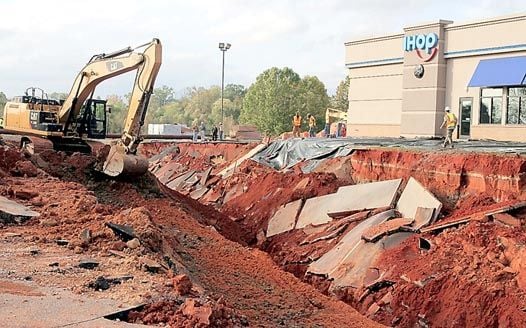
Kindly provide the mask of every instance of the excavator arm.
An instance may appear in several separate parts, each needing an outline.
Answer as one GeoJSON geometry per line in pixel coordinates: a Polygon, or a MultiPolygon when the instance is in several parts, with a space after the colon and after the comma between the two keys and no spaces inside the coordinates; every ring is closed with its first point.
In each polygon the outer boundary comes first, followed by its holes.
{"type": "Polygon", "coordinates": [[[137,69],[134,86],[129,101],[129,105],[123,131],[120,139],[112,144],[105,157],[102,170],[106,174],[112,176],[123,174],[143,174],[147,169],[147,161],[134,155],[141,140],[140,131],[143,124],[150,98],[153,92],[154,84],[162,62],[162,47],[159,39],[153,39],[151,42],[133,49],[129,47],[109,54],[94,55],[77,76],[68,96],[64,102],[58,114],[59,123],[63,124],[65,135],[75,135],[78,131],[75,125],[85,102],[92,96],[97,85],[105,80],[137,69]],[[143,52],[136,52],[135,49],[144,48],[143,52]]]}

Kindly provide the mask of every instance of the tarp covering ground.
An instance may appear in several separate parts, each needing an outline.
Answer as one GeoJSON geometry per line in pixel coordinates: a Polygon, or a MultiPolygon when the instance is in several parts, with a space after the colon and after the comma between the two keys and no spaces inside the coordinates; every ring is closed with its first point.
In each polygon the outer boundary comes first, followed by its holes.
{"type": "MultiPolygon", "coordinates": [[[[314,169],[319,163],[323,159],[346,156],[352,153],[353,149],[364,149],[376,147],[385,147],[429,150],[433,149],[437,151],[450,150],[442,148],[443,140],[437,139],[416,139],[394,138],[340,138],[336,139],[314,138],[308,139],[296,139],[278,140],[273,142],[263,150],[252,157],[253,161],[278,169],[282,169],[289,168],[302,161],[310,161],[302,169],[305,173],[314,169]]],[[[455,140],[454,145],[456,149],[466,152],[481,152],[526,154],[526,143],[511,142],[488,140],[455,140]]]]}
{"type": "Polygon", "coordinates": [[[352,153],[354,146],[346,139],[323,139],[313,138],[311,139],[291,139],[274,141],[267,147],[260,152],[254,155],[251,159],[259,163],[278,169],[289,168],[302,161],[309,160],[313,160],[315,164],[317,159],[318,160],[343,156],[346,156],[352,153]]]}

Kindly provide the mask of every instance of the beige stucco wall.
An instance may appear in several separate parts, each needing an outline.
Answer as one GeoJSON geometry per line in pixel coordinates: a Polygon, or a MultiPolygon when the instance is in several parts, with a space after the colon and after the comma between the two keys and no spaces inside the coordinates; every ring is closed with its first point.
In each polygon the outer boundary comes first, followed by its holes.
{"type": "MultiPolygon", "coordinates": [[[[526,41],[526,34],[524,33],[526,26],[526,14],[520,14],[511,16],[492,18],[480,21],[457,24],[450,24],[445,29],[445,53],[478,49],[493,48],[512,45],[524,44],[526,41]]],[[[510,52],[510,49],[498,50],[500,49],[492,49],[492,53],[503,51],[510,52]]]]}
{"type": "Polygon", "coordinates": [[[346,44],[346,64],[350,66],[359,65],[349,70],[350,81],[349,94],[349,104],[347,134],[355,136],[399,136],[401,117],[402,89],[402,60],[400,52],[400,45],[404,35],[399,34],[383,37],[357,41],[346,44]]]}
{"type": "Polygon", "coordinates": [[[395,64],[391,65],[385,65],[352,69],[350,73],[349,103],[348,134],[352,135],[375,136],[381,131],[381,136],[398,136],[401,119],[402,87],[402,64],[395,64]],[[376,129],[370,125],[390,126],[395,128],[383,129],[384,128],[376,129]]]}
{"type": "Polygon", "coordinates": [[[375,38],[365,39],[346,43],[345,63],[347,64],[368,62],[373,61],[390,59],[403,57],[400,51],[403,38],[403,34],[396,34],[375,38]]]}

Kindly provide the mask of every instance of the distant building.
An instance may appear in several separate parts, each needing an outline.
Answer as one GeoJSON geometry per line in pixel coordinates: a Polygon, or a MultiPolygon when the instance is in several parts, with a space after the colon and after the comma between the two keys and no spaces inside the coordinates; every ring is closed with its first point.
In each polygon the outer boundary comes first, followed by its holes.
{"type": "Polygon", "coordinates": [[[526,15],[522,14],[457,24],[446,20],[406,27],[402,33],[346,42],[346,63],[350,78],[347,135],[354,136],[432,137],[444,135],[439,128],[443,119],[445,106],[449,106],[459,119],[458,137],[463,138],[526,141],[526,21],[526,15]]]}
{"type": "Polygon", "coordinates": [[[180,135],[184,133],[185,126],[178,124],[148,124],[148,135],[180,135]]]}

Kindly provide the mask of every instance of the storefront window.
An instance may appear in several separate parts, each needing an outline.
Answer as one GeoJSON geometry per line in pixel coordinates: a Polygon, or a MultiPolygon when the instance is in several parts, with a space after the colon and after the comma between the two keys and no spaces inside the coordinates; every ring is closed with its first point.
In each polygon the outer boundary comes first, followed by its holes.
{"type": "Polygon", "coordinates": [[[508,90],[507,122],[509,124],[526,124],[526,88],[515,88],[510,87],[508,90]]]}
{"type": "Polygon", "coordinates": [[[503,88],[487,88],[481,90],[480,115],[480,124],[500,124],[502,120],[502,100],[503,88]]]}

